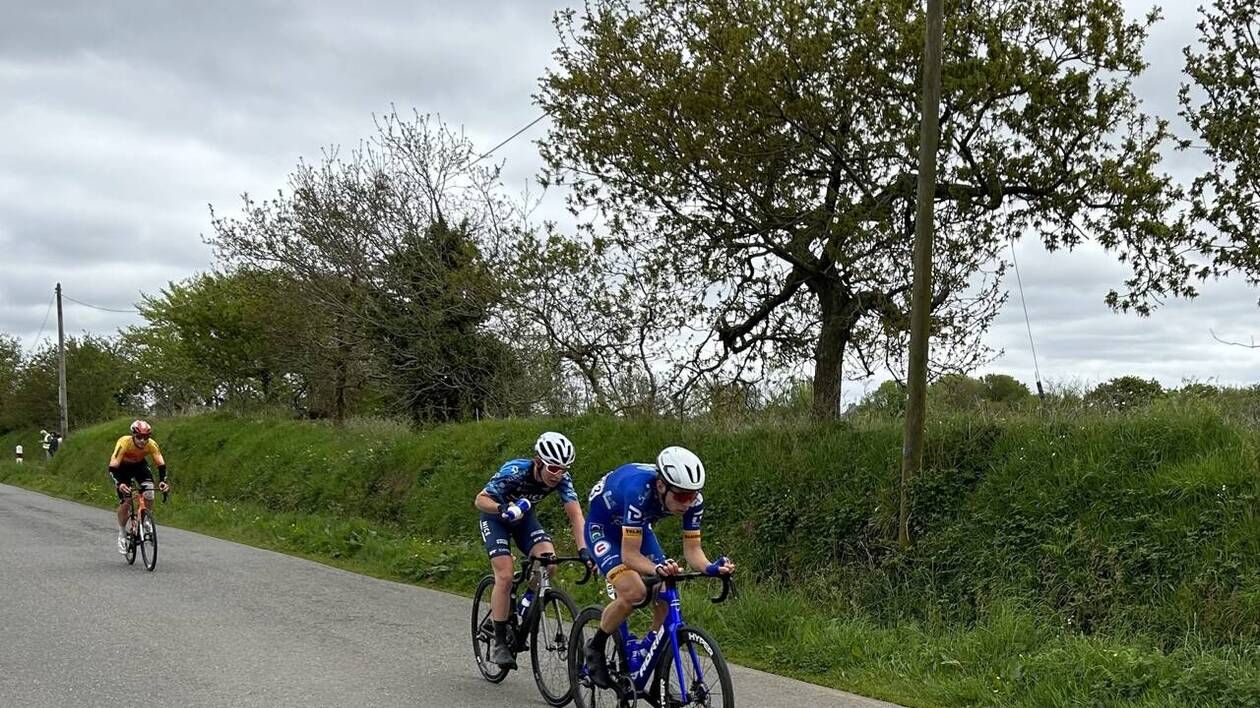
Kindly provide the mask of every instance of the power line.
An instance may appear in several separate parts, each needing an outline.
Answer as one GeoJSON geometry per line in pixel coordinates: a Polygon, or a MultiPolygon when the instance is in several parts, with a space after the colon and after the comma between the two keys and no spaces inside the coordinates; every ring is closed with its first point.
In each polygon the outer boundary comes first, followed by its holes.
{"type": "Polygon", "coordinates": [[[469,163],[469,166],[473,165],[489,156],[508,143],[542,120],[549,114],[545,112],[514,133],[506,139],[483,154],[471,163],[469,163]]]}
{"type": "Polygon", "coordinates": [[[30,356],[38,345],[40,341],[47,323],[51,310],[55,300],[55,294],[49,297],[50,298],[38,335],[32,340],[32,343],[26,353],[26,357],[30,356]]]}
{"type": "Polygon", "coordinates": [[[63,296],[65,299],[80,305],[94,309],[108,312],[128,314],[139,314],[139,310],[133,309],[117,309],[104,307],[95,305],[80,301],[67,295],[63,291],[63,296]]]}

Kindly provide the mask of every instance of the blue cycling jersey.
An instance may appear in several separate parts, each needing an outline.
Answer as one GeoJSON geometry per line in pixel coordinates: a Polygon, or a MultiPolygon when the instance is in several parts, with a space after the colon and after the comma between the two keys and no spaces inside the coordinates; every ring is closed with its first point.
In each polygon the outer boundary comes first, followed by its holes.
{"type": "Polygon", "coordinates": [[[563,503],[576,502],[578,498],[570,475],[566,473],[554,489],[535,478],[532,471],[533,460],[526,458],[511,460],[505,463],[484,488],[485,493],[500,504],[507,504],[522,498],[527,499],[533,504],[541,500],[554,491],[559,493],[563,503]]]}
{"type": "MultiPolygon", "coordinates": [[[[612,525],[624,528],[643,528],[670,514],[664,507],[655,486],[657,471],[653,464],[630,463],[621,466],[605,475],[591,490],[588,524],[612,525]]],[[[696,499],[687,511],[683,513],[682,526],[684,533],[699,531],[703,512],[703,495],[697,495],[696,499]]]]}

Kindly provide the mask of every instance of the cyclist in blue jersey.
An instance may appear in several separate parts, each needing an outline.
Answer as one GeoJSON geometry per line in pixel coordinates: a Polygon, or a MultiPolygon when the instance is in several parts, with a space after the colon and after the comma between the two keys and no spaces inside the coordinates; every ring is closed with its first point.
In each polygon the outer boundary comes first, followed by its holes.
{"type": "MultiPolygon", "coordinates": [[[[615,590],[616,597],[603,611],[599,628],[586,646],[587,664],[594,682],[605,689],[611,685],[605,652],[607,639],[646,596],[647,590],[641,576],[670,576],[683,572],[678,563],[666,557],[650,525],[668,515],[682,514],[683,546],[684,558],[692,569],[716,576],[732,573],[736,566],[724,556],[710,562],[702,547],[700,530],[704,503],[701,491],[705,482],[705,470],[698,457],[684,447],[672,446],[660,451],[655,465],[634,463],[623,465],[605,475],[590,492],[590,513],[585,526],[586,539],[599,570],[615,590]]],[[[652,631],[659,631],[668,610],[667,606],[657,602],[652,631]]]]}
{"type": "Polygon", "coordinates": [[[575,447],[563,434],[545,431],[535,442],[534,457],[507,461],[476,497],[475,506],[480,512],[480,533],[491,563],[495,581],[491,596],[491,614],[495,639],[491,660],[497,665],[516,668],[516,660],[510,649],[507,634],[514,566],[509,540],[513,539],[523,553],[536,557],[555,553],[552,540],[534,514],[533,507],[554,490],[559,492],[580,556],[589,564],[593,564],[584,536],[584,515],[568,471],[575,458],[575,447]]]}

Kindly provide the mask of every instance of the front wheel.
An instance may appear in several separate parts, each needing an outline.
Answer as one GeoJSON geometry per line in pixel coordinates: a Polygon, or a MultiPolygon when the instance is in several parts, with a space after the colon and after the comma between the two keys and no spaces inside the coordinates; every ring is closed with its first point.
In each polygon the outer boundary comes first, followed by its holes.
{"type": "Polygon", "coordinates": [[[494,586],[494,575],[487,575],[481,579],[476,590],[472,607],[471,630],[473,651],[478,670],[485,679],[493,683],[503,682],[510,670],[491,662],[491,655],[494,638],[494,629],[490,614],[491,610],[491,597],[494,586]]]}
{"type": "Polygon", "coordinates": [[[685,706],[697,706],[705,708],[734,708],[735,704],[730,670],[716,642],[703,630],[693,627],[684,627],[677,632],[678,647],[682,666],[681,678],[677,673],[673,651],[667,647],[659,666],[654,683],[654,693],[661,708],[681,708],[685,706]],[[686,687],[687,700],[683,702],[680,685],[686,687]]]}
{"type": "MultiPolygon", "coordinates": [[[[595,685],[591,679],[585,661],[585,645],[599,625],[603,610],[597,606],[589,606],[580,612],[574,622],[569,640],[568,661],[574,702],[577,708],[622,708],[633,704],[633,695],[623,698],[619,697],[617,691],[611,688],[603,689],[595,685]]],[[[628,668],[625,658],[624,644],[619,632],[611,635],[605,651],[610,674],[615,681],[629,689],[628,668]]],[[[632,694],[628,689],[626,694],[632,694]]]]}
{"type": "Polygon", "coordinates": [[[568,662],[570,636],[578,610],[576,603],[568,594],[560,590],[551,589],[547,593],[538,611],[537,618],[531,630],[531,661],[536,684],[544,700],[551,706],[564,706],[572,700],[573,691],[568,662]]]}
{"type": "Polygon", "coordinates": [[[155,570],[157,559],[157,539],[156,526],[151,513],[147,509],[142,512],[139,531],[139,545],[145,568],[149,571],[155,570]]]}
{"type": "Polygon", "coordinates": [[[137,554],[138,538],[135,528],[137,523],[136,519],[133,515],[128,522],[126,533],[126,548],[125,559],[129,565],[133,565],[136,559],[137,554]]]}

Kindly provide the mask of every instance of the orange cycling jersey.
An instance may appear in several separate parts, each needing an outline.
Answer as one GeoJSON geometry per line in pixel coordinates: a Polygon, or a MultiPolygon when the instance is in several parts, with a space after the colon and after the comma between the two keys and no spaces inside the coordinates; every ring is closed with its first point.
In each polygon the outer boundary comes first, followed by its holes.
{"type": "Polygon", "coordinates": [[[147,456],[160,466],[164,467],[165,463],[156,440],[149,439],[144,446],[137,446],[132,436],[126,435],[117,440],[114,451],[109,463],[109,468],[116,468],[123,464],[134,464],[143,462],[147,456]]]}

